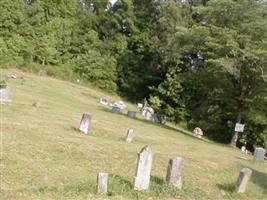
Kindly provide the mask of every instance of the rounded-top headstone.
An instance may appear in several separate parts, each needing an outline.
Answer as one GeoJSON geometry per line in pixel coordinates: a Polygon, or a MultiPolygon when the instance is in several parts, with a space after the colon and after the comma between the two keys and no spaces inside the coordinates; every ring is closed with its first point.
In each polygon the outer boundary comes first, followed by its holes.
{"type": "Polygon", "coordinates": [[[244,193],[246,190],[246,188],[252,174],[252,170],[248,168],[243,168],[240,172],[238,179],[236,183],[236,192],[239,193],[244,193]]]}
{"type": "Polygon", "coordinates": [[[264,148],[259,147],[255,149],[254,154],[254,160],[258,162],[264,162],[266,152],[264,148]]]}

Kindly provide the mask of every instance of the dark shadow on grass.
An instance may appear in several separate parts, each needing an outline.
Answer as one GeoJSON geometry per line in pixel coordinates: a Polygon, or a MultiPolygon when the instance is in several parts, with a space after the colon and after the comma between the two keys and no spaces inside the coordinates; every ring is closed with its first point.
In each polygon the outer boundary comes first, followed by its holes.
{"type": "Polygon", "coordinates": [[[113,181],[120,184],[130,188],[133,187],[133,184],[128,180],[119,175],[111,174],[110,173],[110,177],[111,181],[113,181]]]}
{"type": "Polygon", "coordinates": [[[253,171],[252,174],[251,181],[255,184],[261,187],[262,188],[266,191],[267,191],[267,174],[262,172],[260,172],[254,169],[251,170],[253,171]]]}
{"type": "Polygon", "coordinates": [[[79,129],[79,128],[72,126],[71,125],[71,130],[75,131],[76,132],[82,133],[79,129]]]}
{"type": "Polygon", "coordinates": [[[222,184],[217,184],[217,186],[219,189],[224,191],[228,193],[233,193],[235,190],[235,185],[233,184],[226,183],[222,184]]]}
{"type": "Polygon", "coordinates": [[[160,185],[161,186],[166,185],[165,181],[163,179],[156,176],[151,176],[151,184],[154,185],[160,185]]]}
{"type": "Polygon", "coordinates": [[[110,174],[109,177],[109,187],[107,195],[109,196],[113,196],[117,194],[123,195],[124,197],[125,193],[126,193],[132,190],[133,190],[133,186],[131,182],[125,178],[119,175],[114,174],[110,174]]]}

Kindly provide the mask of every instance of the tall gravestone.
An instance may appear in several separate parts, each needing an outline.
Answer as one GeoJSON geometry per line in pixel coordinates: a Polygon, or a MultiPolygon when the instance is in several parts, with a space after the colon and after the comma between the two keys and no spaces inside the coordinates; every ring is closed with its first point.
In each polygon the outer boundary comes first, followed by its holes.
{"type": "Polygon", "coordinates": [[[254,160],[258,162],[264,162],[266,150],[265,152],[265,149],[260,147],[258,148],[256,148],[254,152],[254,160]]]}
{"type": "Polygon", "coordinates": [[[131,143],[133,139],[134,135],[134,130],[132,129],[128,129],[126,137],[126,142],[131,143]]]}
{"type": "Polygon", "coordinates": [[[81,123],[80,121],[80,126],[79,130],[84,133],[87,134],[90,130],[91,121],[91,117],[88,113],[84,113],[82,116],[81,123]]]}
{"type": "Polygon", "coordinates": [[[243,168],[240,172],[238,179],[236,183],[236,192],[239,193],[244,193],[246,190],[246,188],[252,174],[252,170],[248,168],[243,168]]]}
{"type": "Polygon", "coordinates": [[[143,148],[142,149],[138,155],[137,165],[136,167],[136,171],[134,179],[134,189],[137,190],[147,190],[149,187],[150,181],[151,167],[152,169],[153,153],[151,147],[148,145],[143,148]]]}
{"type": "Polygon", "coordinates": [[[9,87],[0,87],[0,102],[6,102],[10,101],[10,91],[9,87]]]}
{"type": "Polygon", "coordinates": [[[108,173],[102,172],[103,173],[98,173],[97,182],[97,192],[101,194],[103,194],[107,193],[108,187],[108,173]]]}
{"type": "Polygon", "coordinates": [[[175,158],[171,158],[169,161],[167,172],[166,180],[169,186],[170,185],[176,187],[180,189],[182,188],[182,172],[184,164],[184,159],[180,157],[173,157],[175,158]]]}

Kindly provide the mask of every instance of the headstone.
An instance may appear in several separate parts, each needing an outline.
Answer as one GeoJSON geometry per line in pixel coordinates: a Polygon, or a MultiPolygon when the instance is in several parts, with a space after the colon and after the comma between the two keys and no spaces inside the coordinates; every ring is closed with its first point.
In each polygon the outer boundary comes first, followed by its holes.
{"type": "Polygon", "coordinates": [[[263,162],[265,158],[265,154],[266,152],[264,148],[258,147],[260,148],[256,148],[254,152],[254,160],[258,162],[263,162]]]}
{"type": "Polygon", "coordinates": [[[201,128],[197,127],[193,130],[193,135],[198,138],[201,139],[203,135],[203,130],[202,132],[201,128]]]}
{"type": "Polygon", "coordinates": [[[120,113],[121,109],[119,107],[113,106],[112,109],[112,113],[120,113]]]}
{"type": "Polygon", "coordinates": [[[138,103],[137,106],[139,111],[141,111],[143,107],[143,104],[142,103],[138,103]]]}
{"type": "Polygon", "coordinates": [[[131,143],[133,139],[134,135],[134,130],[132,129],[128,129],[126,138],[126,142],[131,143]]]}
{"type": "Polygon", "coordinates": [[[252,174],[252,170],[248,168],[243,168],[240,172],[238,179],[236,183],[236,192],[239,193],[244,193],[246,189],[248,182],[249,181],[252,174]]]}
{"type": "Polygon", "coordinates": [[[108,173],[102,172],[104,173],[98,173],[97,182],[97,192],[101,194],[103,194],[107,193],[108,187],[108,173]]]}
{"type": "Polygon", "coordinates": [[[127,115],[129,116],[127,117],[136,118],[136,112],[132,111],[128,111],[127,115]]]}
{"type": "Polygon", "coordinates": [[[136,167],[136,171],[134,179],[134,190],[146,190],[149,188],[150,180],[150,176],[152,165],[153,157],[153,153],[151,147],[147,145],[143,148],[142,149],[138,155],[137,165],[136,167]]]}
{"type": "Polygon", "coordinates": [[[91,116],[87,113],[84,113],[81,120],[80,125],[80,126],[79,130],[84,133],[87,134],[88,132],[89,131],[90,131],[91,120],[91,116]]]}
{"type": "Polygon", "coordinates": [[[141,113],[144,118],[144,119],[149,120],[153,120],[154,118],[153,119],[154,112],[153,108],[149,107],[145,107],[142,111],[142,113],[141,113]]]}
{"type": "Polygon", "coordinates": [[[104,105],[108,105],[108,101],[105,97],[101,97],[99,101],[100,104],[104,105]]]}
{"type": "Polygon", "coordinates": [[[10,101],[10,91],[9,87],[1,87],[0,90],[0,102],[6,102],[10,101]]]}
{"type": "Polygon", "coordinates": [[[180,189],[182,188],[182,172],[184,164],[184,162],[183,158],[179,157],[173,157],[175,158],[171,158],[169,161],[167,172],[166,180],[169,185],[176,187],[180,189]]]}

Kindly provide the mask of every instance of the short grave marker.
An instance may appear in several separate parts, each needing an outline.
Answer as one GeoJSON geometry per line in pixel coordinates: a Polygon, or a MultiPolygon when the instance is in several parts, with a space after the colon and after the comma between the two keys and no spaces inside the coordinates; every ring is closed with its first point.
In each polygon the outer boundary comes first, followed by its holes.
{"type": "Polygon", "coordinates": [[[175,158],[171,158],[169,161],[167,172],[166,180],[169,185],[176,187],[180,189],[182,188],[182,172],[184,164],[184,159],[180,157],[173,157],[175,158]]]}
{"type": "Polygon", "coordinates": [[[91,121],[91,117],[88,113],[84,113],[82,116],[81,123],[80,121],[80,126],[79,130],[84,133],[87,134],[90,130],[91,121]]]}
{"type": "Polygon", "coordinates": [[[100,173],[98,173],[97,180],[97,191],[98,193],[103,194],[107,193],[108,187],[108,173],[102,172],[100,173]]]}
{"type": "Polygon", "coordinates": [[[246,188],[252,174],[252,170],[248,168],[243,168],[240,172],[238,179],[236,183],[236,189],[237,193],[244,193],[246,190],[246,188]]]}
{"type": "Polygon", "coordinates": [[[133,139],[134,135],[134,130],[132,129],[128,129],[126,137],[126,142],[131,143],[133,139]]]}
{"type": "Polygon", "coordinates": [[[265,156],[266,151],[265,150],[264,148],[259,147],[255,149],[254,154],[254,160],[258,162],[264,162],[265,156]]]}

